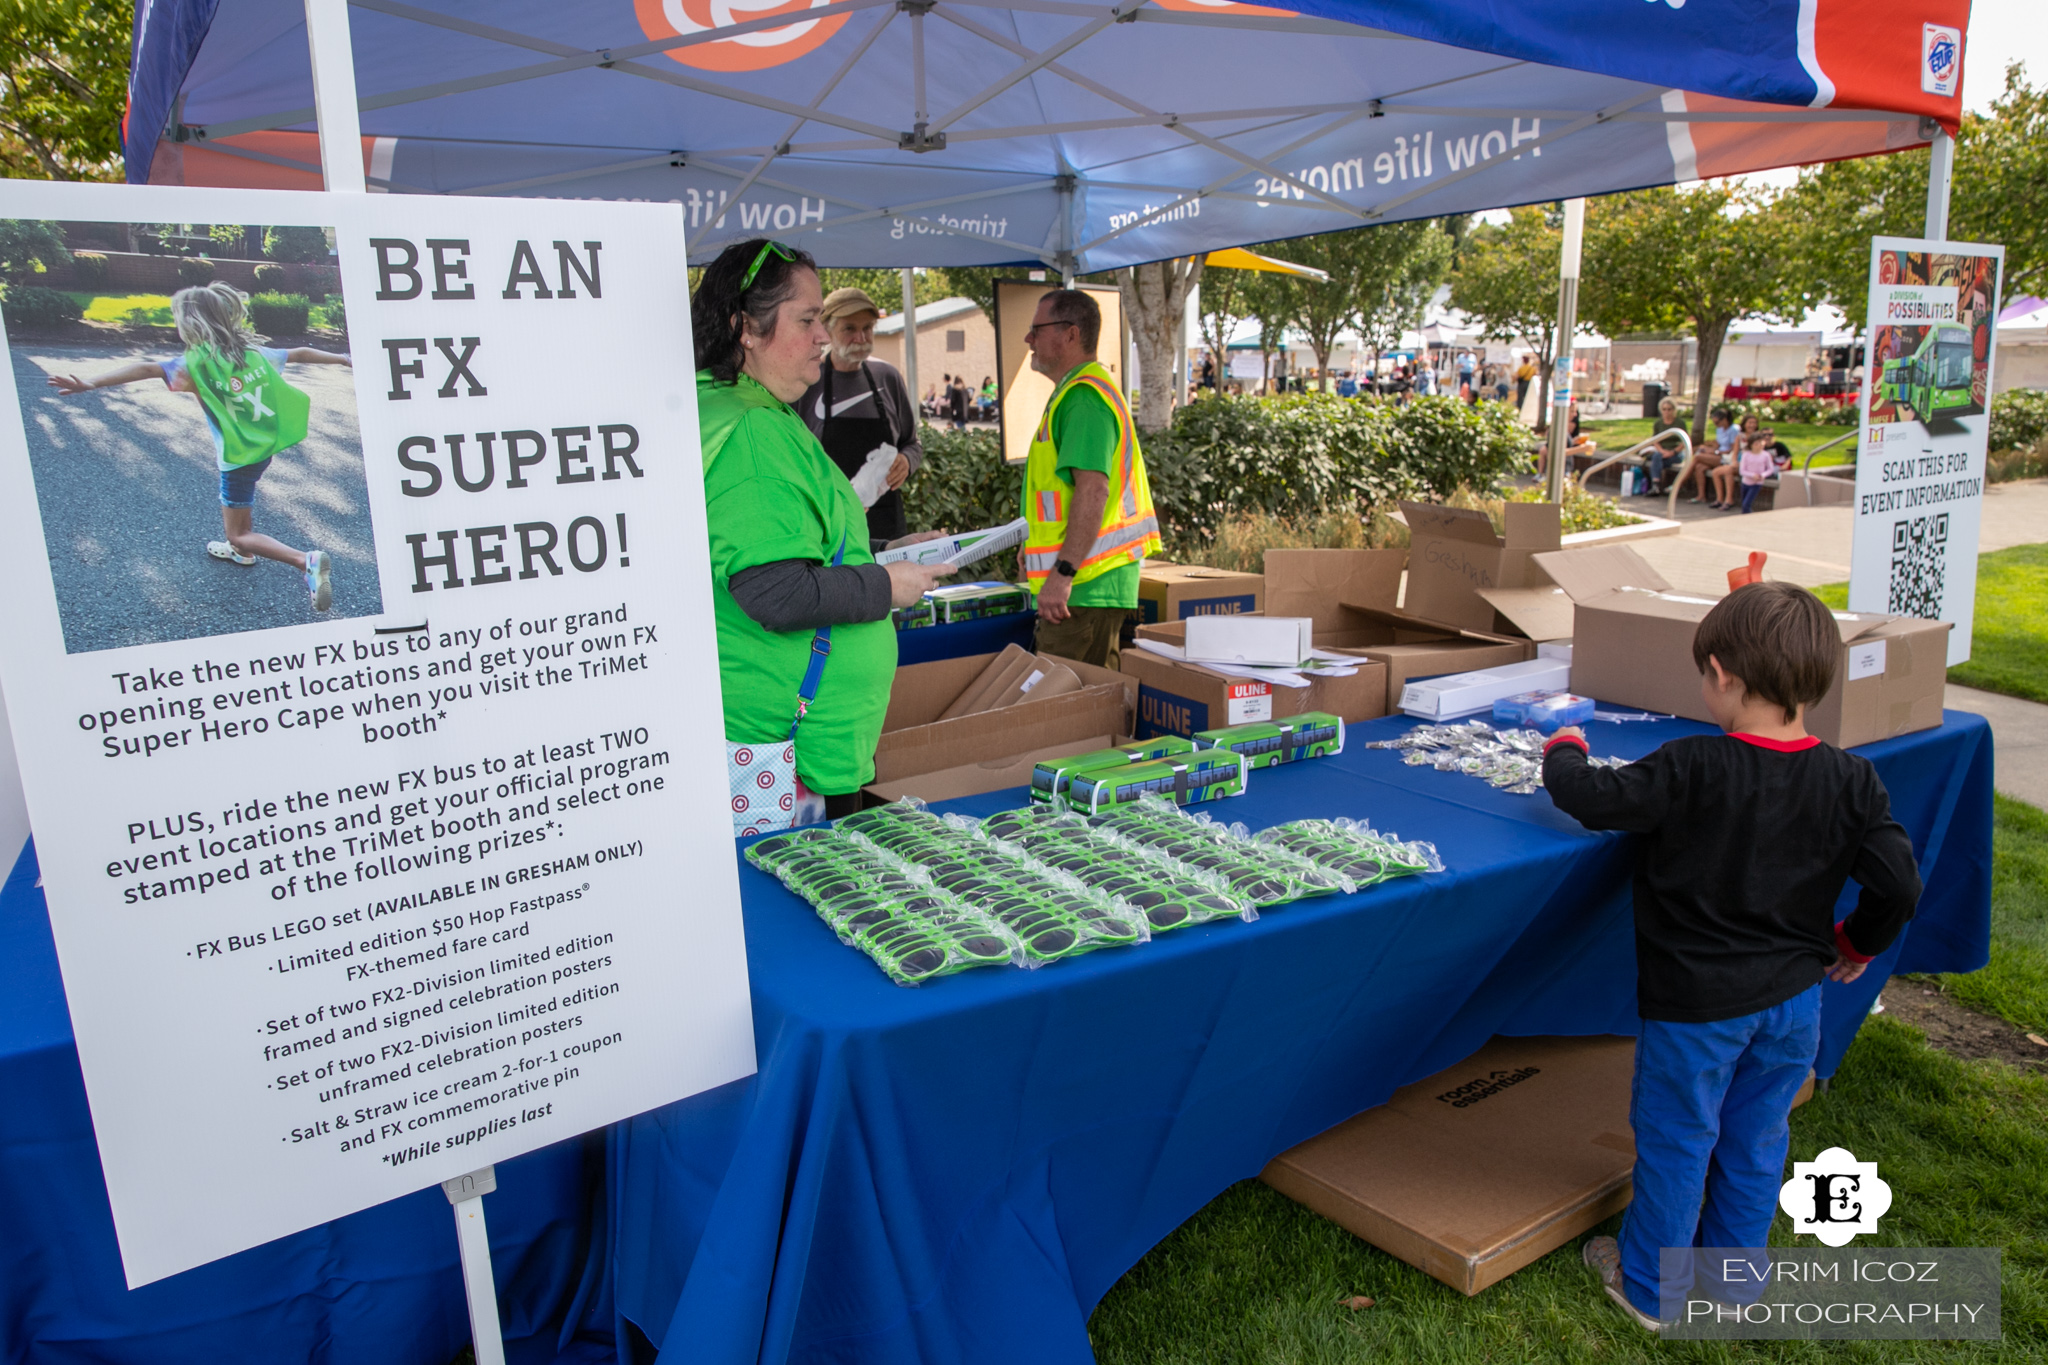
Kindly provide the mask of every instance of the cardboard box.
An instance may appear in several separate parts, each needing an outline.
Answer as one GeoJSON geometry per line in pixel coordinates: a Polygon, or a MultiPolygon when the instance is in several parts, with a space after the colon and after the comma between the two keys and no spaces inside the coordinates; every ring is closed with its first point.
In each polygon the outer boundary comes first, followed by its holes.
{"type": "Polygon", "coordinates": [[[1026,699],[1001,709],[941,719],[944,712],[1000,656],[987,653],[898,668],[876,755],[876,777],[867,790],[878,795],[926,794],[921,786],[945,787],[947,795],[964,795],[1028,784],[1031,764],[1043,755],[1101,749],[1132,733],[1138,690],[1135,678],[1075,661],[1061,660],[1081,684],[1080,690],[1041,699],[1026,699]],[[929,785],[911,780],[931,778],[929,785]]]}
{"type": "Polygon", "coordinates": [[[1034,654],[1013,643],[995,656],[983,671],[941,715],[940,719],[1009,707],[1029,698],[1041,700],[1081,689],[1082,683],[1065,660],[1042,654],[1034,654]]]}
{"type": "Polygon", "coordinates": [[[1271,550],[1265,551],[1265,612],[1273,616],[1309,617],[1320,644],[1322,634],[1346,628],[1348,624],[1342,603],[1349,602],[1390,609],[1398,606],[1402,574],[1409,555],[1404,549],[1353,550],[1333,549],[1271,550]]]}
{"type": "Polygon", "coordinates": [[[1262,610],[1263,575],[1148,560],[1141,565],[1139,589],[1140,622],[1178,621],[1192,616],[1249,614],[1262,610]]]}
{"type": "Polygon", "coordinates": [[[1621,1210],[1628,1203],[1635,1150],[1628,1118],[1634,1043],[1629,1037],[1496,1038],[1472,1058],[1396,1092],[1390,1100],[1278,1156],[1261,1174],[1266,1183],[1387,1252],[1468,1295],[1476,1294],[1621,1210]]]}
{"type": "Polygon", "coordinates": [[[1404,691],[1410,680],[1522,662],[1534,657],[1536,647],[1531,641],[1461,628],[1388,608],[1344,603],[1341,628],[1317,634],[1318,647],[1366,658],[1386,666],[1385,712],[1397,711],[1404,691]]]}
{"type": "Polygon", "coordinates": [[[1310,657],[1312,650],[1312,623],[1308,617],[1249,616],[1195,616],[1184,623],[1184,645],[1189,662],[1217,662],[1257,666],[1295,667],[1310,657]]]}
{"type": "MultiPolygon", "coordinates": [[[[1628,1118],[1635,1040],[1605,1037],[1497,1038],[1467,1060],[1396,1092],[1389,1101],[1279,1155],[1262,1172],[1264,1182],[1380,1248],[1468,1295],[1474,1295],[1617,1213],[1630,1202],[1634,1143],[1628,1118]]],[[[1795,1107],[1812,1095],[1811,1077],[1793,1100],[1795,1107]]]]}
{"type": "MultiPolygon", "coordinates": [[[[1351,723],[1387,714],[1385,669],[1368,659],[1349,677],[1316,677],[1307,688],[1293,688],[1218,673],[1197,663],[1178,661],[1135,647],[1120,652],[1119,667],[1139,682],[1138,738],[1170,733],[1189,738],[1198,731],[1282,718],[1308,711],[1329,712],[1351,723]]],[[[1188,622],[1139,626],[1139,636],[1184,646],[1188,622]]]]}
{"type": "Polygon", "coordinates": [[[1516,694],[1540,691],[1560,691],[1568,684],[1570,664],[1558,660],[1536,659],[1408,683],[1401,694],[1400,705],[1404,713],[1438,721],[1492,712],[1495,703],[1516,694]]]}
{"type": "Polygon", "coordinates": [[[1400,505],[1411,532],[1405,610],[1417,616],[1471,630],[1506,635],[1514,633],[1497,622],[1494,605],[1479,594],[1492,590],[1542,587],[1548,580],[1534,557],[1561,548],[1561,509],[1554,503],[1509,503],[1504,506],[1505,537],[1495,533],[1484,511],[1405,502],[1400,505]]]}
{"type": "MultiPolygon", "coordinates": [[[[1576,604],[1571,690],[1607,702],[1711,722],[1700,693],[1700,676],[1690,653],[1697,626],[1719,599],[1679,593],[1625,543],[1542,555],[1544,567],[1576,604]]],[[[1844,647],[1836,680],[1828,696],[1807,712],[1807,729],[1822,740],[1846,748],[1941,724],[1949,624],[1906,617],[1835,612],[1844,647]]]]}

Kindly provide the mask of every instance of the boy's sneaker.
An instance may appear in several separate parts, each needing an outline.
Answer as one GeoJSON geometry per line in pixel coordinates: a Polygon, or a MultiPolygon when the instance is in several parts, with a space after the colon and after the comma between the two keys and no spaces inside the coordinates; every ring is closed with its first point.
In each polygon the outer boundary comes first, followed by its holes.
{"type": "Polygon", "coordinates": [[[207,553],[212,557],[244,567],[254,566],[257,561],[256,557],[240,554],[229,541],[212,541],[207,544],[207,553]]]}
{"type": "Polygon", "coordinates": [[[1623,1283],[1617,1239],[1609,1235],[1591,1238],[1583,1247],[1582,1256],[1585,1263],[1595,1271],[1607,1295],[1618,1304],[1637,1326],[1654,1333],[1662,1326],[1658,1320],[1640,1311],[1628,1300],[1623,1283]]]}
{"type": "Polygon", "coordinates": [[[312,610],[323,612],[330,608],[332,597],[332,576],[330,558],[324,551],[313,550],[307,554],[304,575],[311,599],[312,610]]]}

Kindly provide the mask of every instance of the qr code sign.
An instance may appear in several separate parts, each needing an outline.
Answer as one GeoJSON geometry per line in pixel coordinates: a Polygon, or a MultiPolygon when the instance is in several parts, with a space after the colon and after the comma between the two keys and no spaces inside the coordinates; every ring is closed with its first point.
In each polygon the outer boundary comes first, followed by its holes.
{"type": "Polygon", "coordinates": [[[1946,548],[1949,529],[1949,515],[1943,514],[1897,521],[1893,527],[1888,600],[1888,613],[1933,620],[1941,617],[1945,593],[1946,548]]]}

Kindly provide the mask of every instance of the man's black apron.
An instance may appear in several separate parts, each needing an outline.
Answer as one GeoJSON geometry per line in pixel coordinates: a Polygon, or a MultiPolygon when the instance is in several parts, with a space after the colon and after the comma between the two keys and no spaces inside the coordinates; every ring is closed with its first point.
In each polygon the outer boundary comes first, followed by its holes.
{"type": "MultiPolygon", "coordinates": [[[[880,445],[897,443],[893,422],[889,416],[889,407],[865,361],[859,371],[872,398],[878,417],[852,418],[834,416],[833,387],[837,371],[828,359],[823,367],[822,418],[819,439],[827,454],[850,480],[863,467],[869,454],[880,445]]],[[[893,540],[907,533],[907,520],[900,492],[891,488],[868,511],[869,535],[876,540],[893,540]]]]}

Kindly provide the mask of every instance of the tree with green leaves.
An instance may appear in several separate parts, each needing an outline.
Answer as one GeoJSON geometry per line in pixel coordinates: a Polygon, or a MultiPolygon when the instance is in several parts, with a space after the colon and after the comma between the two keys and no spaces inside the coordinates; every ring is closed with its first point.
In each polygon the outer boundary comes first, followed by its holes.
{"type": "MultiPolygon", "coordinates": [[[[1984,116],[1965,113],[1956,140],[1948,235],[1953,240],[2001,244],[2006,247],[2005,296],[2048,293],[2048,89],[2030,86],[2020,65],[2007,68],[2005,90],[1984,116]]],[[[1872,236],[1920,237],[1924,234],[1929,151],[1923,149],[1835,162],[1806,170],[1788,198],[1801,223],[1800,253],[1814,297],[1834,303],[1856,325],[1865,319],[1872,236]]]]}
{"type": "Polygon", "coordinates": [[[1698,340],[1698,379],[1691,434],[1695,446],[1703,440],[1715,367],[1730,326],[1743,318],[1790,320],[1803,312],[1809,273],[1785,198],[1721,182],[1687,190],[1665,187],[1600,198],[1588,205],[1579,316],[1613,337],[1635,332],[1692,333],[1698,340]]]}
{"type": "Polygon", "coordinates": [[[109,181],[121,179],[120,124],[125,107],[133,8],[129,0],[0,0],[0,171],[9,177],[109,181]]]}
{"type": "Polygon", "coordinates": [[[1205,259],[1199,255],[1125,268],[1115,272],[1123,309],[1139,359],[1139,401],[1135,419],[1141,430],[1154,431],[1166,428],[1181,397],[1176,376],[1177,351],[1181,351],[1188,293],[1204,276],[1205,259]]]}
{"type": "Polygon", "coordinates": [[[1225,267],[1205,268],[1200,288],[1199,307],[1200,342],[1208,349],[1216,368],[1217,388],[1222,391],[1227,376],[1229,340],[1239,324],[1251,315],[1244,289],[1247,279],[1254,273],[1225,267]]]}
{"type": "Polygon", "coordinates": [[[1316,352],[1325,390],[1328,386],[1328,357],[1338,330],[1350,325],[1375,356],[1399,346],[1403,333],[1420,328],[1427,304],[1449,274],[1453,242],[1437,220],[1417,220],[1326,235],[1309,241],[1329,244],[1327,249],[1296,250],[1287,258],[1326,270],[1332,277],[1326,286],[1303,280],[1300,295],[1303,301],[1295,321],[1316,352]],[[1336,302],[1317,302],[1317,291],[1339,289],[1347,295],[1348,316],[1338,320],[1336,302]]]}
{"type": "Polygon", "coordinates": [[[69,264],[72,258],[60,227],[54,222],[25,219],[0,219],[0,279],[17,284],[33,283],[35,276],[54,266],[69,264]]]}
{"type": "Polygon", "coordinates": [[[1526,206],[1511,210],[1507,224],[1478,223],[1466,236],[1451,283],[1450,303],[1482,326],[1487,339],[1505,341],[1522,338],[1538,349],[1539,403],[1547,409],[1550,366],[1556,343],[1562,215],[1554,206],[1526,206]]]}

